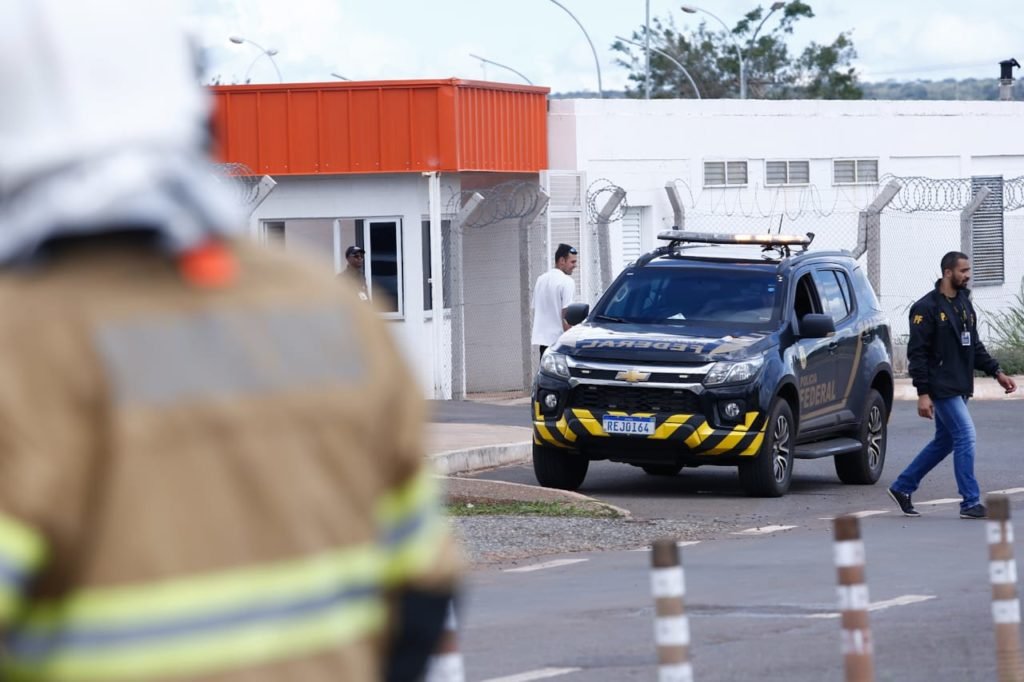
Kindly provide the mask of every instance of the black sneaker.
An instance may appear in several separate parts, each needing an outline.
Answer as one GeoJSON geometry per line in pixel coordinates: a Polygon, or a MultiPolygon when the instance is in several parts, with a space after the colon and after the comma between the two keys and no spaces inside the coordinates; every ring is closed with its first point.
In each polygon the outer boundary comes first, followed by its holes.
{"type": "Polygon", "coordinates": [[[912,506],[911,495],[897,491],[892,488],[888,488],[887,492],[892,499],[896,502],[905,516],[910,517],[919,517],[920,513],[912,506]]]}
{"type": "Polygon", "coordinates": [[[985,506],[980,503],[966,509],[961,509],[960,514],[960,518],[965,519],[983,519],[987,517],[987,510],[985,506]]]}

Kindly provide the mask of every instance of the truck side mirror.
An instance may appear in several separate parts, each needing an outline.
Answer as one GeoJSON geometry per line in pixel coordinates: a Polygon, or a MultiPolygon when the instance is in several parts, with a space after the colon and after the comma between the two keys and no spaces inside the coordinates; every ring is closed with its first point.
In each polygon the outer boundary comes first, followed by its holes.
{"type": "Polygon", "coordinates": [[[799,335],[803,338],[824,338],[835,333],[835,327],[833,319],[829,314],[812,314],[805,314],[799,321],[799,335]]]}
{"type": "Polygon", "coordinates": [[[590,308],[589,304],[581,303],[574,303],[567,306],[565,318],[568,323],[574,326],[584,321],[589,314],[590,308]]]}

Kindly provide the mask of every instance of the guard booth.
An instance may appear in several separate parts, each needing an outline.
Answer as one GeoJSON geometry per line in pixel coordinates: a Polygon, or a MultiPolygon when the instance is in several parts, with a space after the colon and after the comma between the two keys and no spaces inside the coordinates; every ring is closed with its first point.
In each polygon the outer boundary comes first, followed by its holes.
{"type": "Polygon", "coordinates": [[[523,391],[523,338],[528,345],[529,318],[521,283],[535,280],[546,244],[546,229],[536,228],[528,210],[538,205],[540,175],[547,163],[547,88],[455,79],[215,86],[211,89],[215,102],[215,154],[220,162],[245,165],[255,175],[272,177],[277,187],[251,215],[249,228],[254,238],[312,254],[340,273],[345,267],[344,250],[353,243],[366,250],[365,276],[373,302],[393,328],[396,338],[428,397],[444,399],[468,394],[523,391]],[[537,231],[520,258],[519,230],[537,231]],[[474,195],[473,211],[462,210],[474,195]]]}

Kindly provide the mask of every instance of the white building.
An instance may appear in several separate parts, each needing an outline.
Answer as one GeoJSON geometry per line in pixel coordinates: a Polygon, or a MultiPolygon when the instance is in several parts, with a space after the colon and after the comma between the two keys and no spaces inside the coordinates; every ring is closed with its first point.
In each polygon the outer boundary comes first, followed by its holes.
{"type": "Polygon", "coordinates": [[[287,247],[310,248],[340,271],[347,244],[367,248],[371,286],[395,332],[428,397],[526,390],[536,360],[529,344],[529,290],[559,241],[580,245],[579,296],[592,304],[601,291],[599,233],[608,233],[613,273],[657,243],[656,234],[678,222],[693,230],[815,232],[814,248],[854,250],[864,235],[858,228],[859,215],[893,179],[903,187],[880,216],[880,237],[865,253],[897,336],[906,330],[906,308],[933,284],[941,255],[950,250],[973,251],[976,271],[975,299],[982,314],[999,310],[1017,293],[1024,270],[1019,254],[1024,238],[1024,189],[1024,142],[1013,132],[1024,119],[1024,103],[712,100],[549,100],[543,88],[449,80],[217,87],[221,158],[272,176],[279,184],[252,216],[252,233],[263,240],[283,236],[287,247]],[[998,190],[961,233],[960,211],[971,200],[972,180],[998,190]],[[486,208],[461,225],[458,212],[474,189],[485,197],[486,208]],[[434,305],[430,272],[443,262],[443,304],[434,305]],[[625,201],[603,222],[599,213],[618,187],[625,191],[625,201]],[[538,185],[551,197],[543,216],[535,221],[538,185]],[[681,215],[674,213],[666,184],[677,198],[681,215]],[[443,309],[444,325],[433,327],[434,315],[443,309]]]}
{"type": "Polygon", "coordinates": [[[880,298],[890,314],[897,335],[906,331],[906,306],[927,291],[938,275],[938,260],[949,250],[973,251],[976,279],[974,296],[980,311],[997,311],[1019,291],[1024,263],[1017,255],[1024,244],[1024,211],[996,211],[1005,221],[998,225],[976,216],[965,240],[961,239],[960,209],[971,199],[971,178],[990,184],[995,176],[1007,181],[1004,202],[1011,208],[1021,209],[1024,174],[1024,138],[1014,132],[1024,121],[1024,102],[681,100],[586,100],[551,100],[549,108],[549,168],[581,173],[591,185],[597,177],[626,191],[628,207],[621,219],[610,225],[613,260],[617,268],[656,245],[656,233],[672,226],[675,218],[665,185],[672,182],[682,200],[686,229],[742,232],[775,230],[816,233],[813,248],[855,249],[858,237],[858,216],[893,178],[904,187],[881,216],[880,298]]]}

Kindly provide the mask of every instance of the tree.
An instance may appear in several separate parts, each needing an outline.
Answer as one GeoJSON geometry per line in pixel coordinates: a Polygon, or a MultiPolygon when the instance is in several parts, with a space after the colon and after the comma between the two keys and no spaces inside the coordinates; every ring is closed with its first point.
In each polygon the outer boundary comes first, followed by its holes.
{"type": "MultiPolygon", "coordinates": [[[[677,28],[673,17],[652,19],[650,31],[651,57],[650,76],[651,96],[661,98],[694,97],[693,88],[678,66],[654,49],[668,54],[685,67],[705,98],[739,97],[740,63],[736,45],[742,49],[749,98],[817,98],[858,99],[862,97],[857,73],[852,64],[857,55],[849,32],[842,33],[829,45],[811,43],[797,57],[790,54],[787,38],[793,33],[793,24],[802,19],[815,17],[811,6],[799,0],[790,0],[781,7],[776,21],[771,21],[773,14],[760,6],[746,13],[730,32],[709,30],[707,22],[702,20],[696,29],[684,34],[677,28]]],[[[635,87],[627,87],[627,97],[641,97],[645,92],[644,49],[620,40],[612,44],[612,49],[622,54],[616,63],[630,70],[628,79],[635,87]]],[[[641,27],[631,35],[632,42],[643,45],[646,28],[641,27]]]]}

